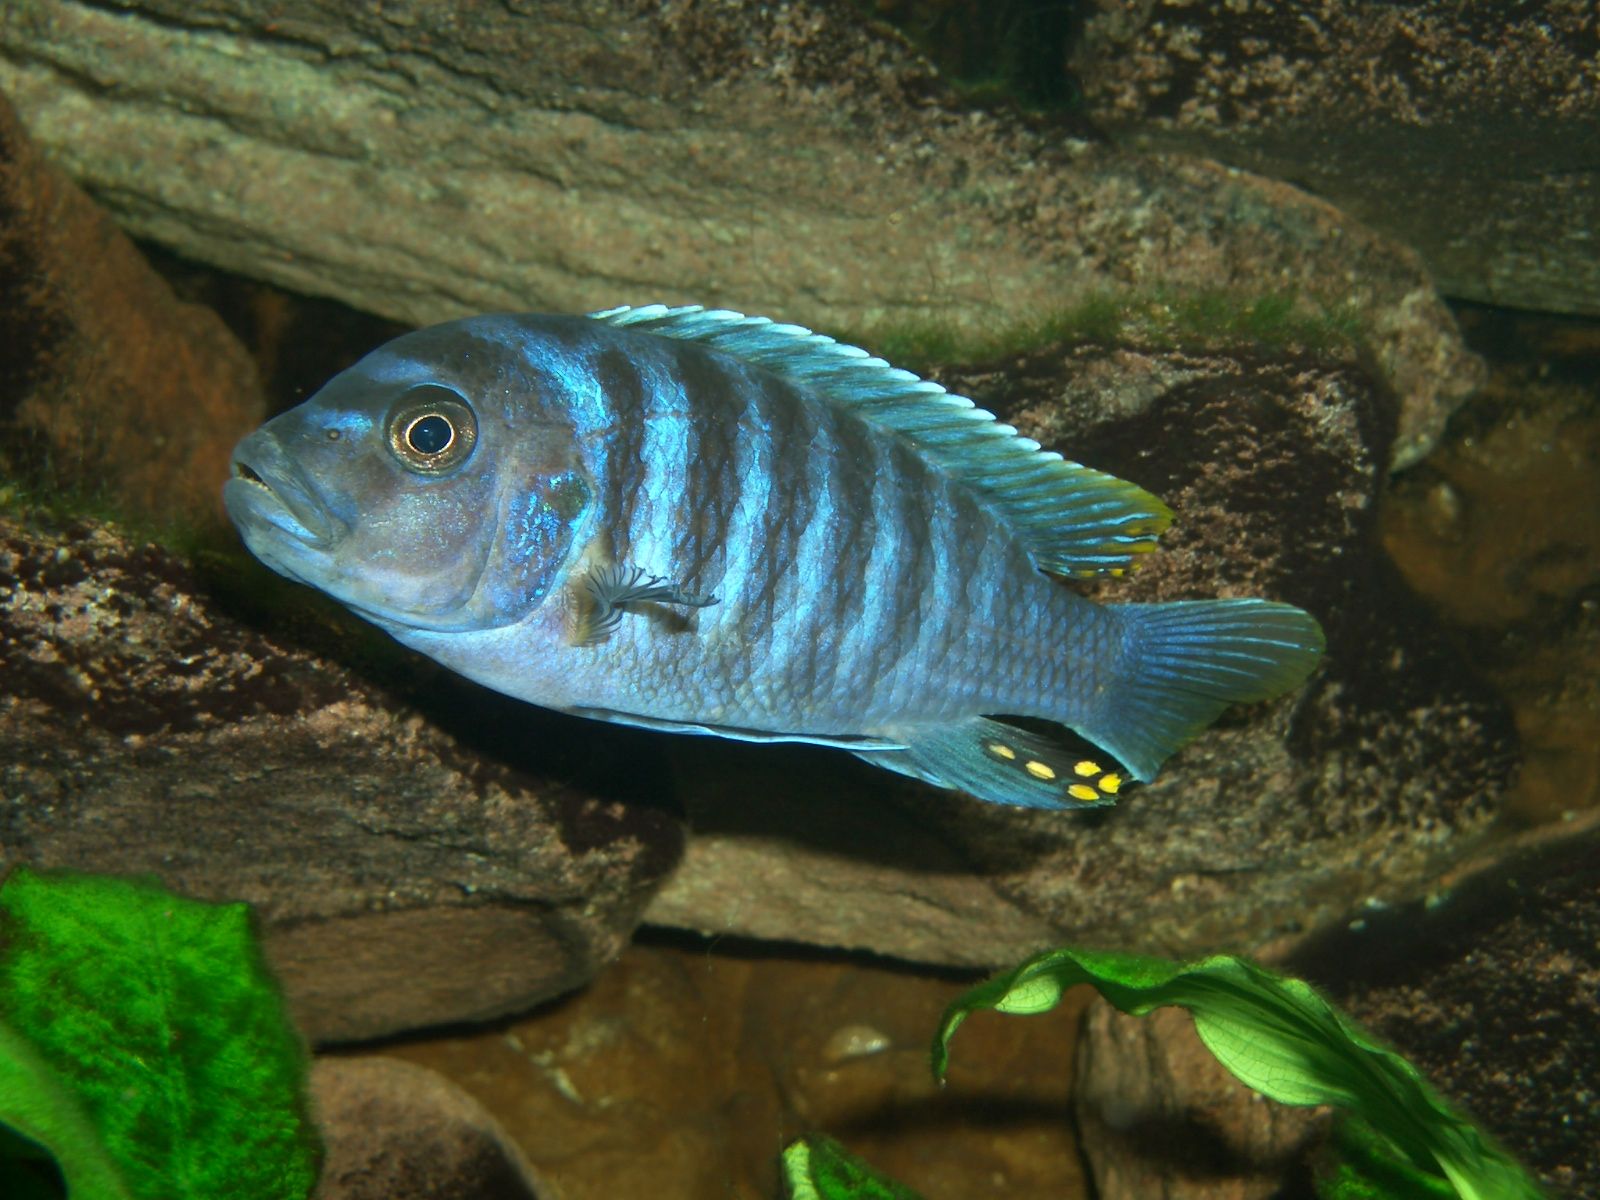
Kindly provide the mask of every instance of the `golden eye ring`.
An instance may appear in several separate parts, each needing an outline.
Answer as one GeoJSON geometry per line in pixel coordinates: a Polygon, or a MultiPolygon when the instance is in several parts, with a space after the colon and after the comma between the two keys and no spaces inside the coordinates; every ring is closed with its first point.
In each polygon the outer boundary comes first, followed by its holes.
{"type": "Polygon", "coordinates": [[[408,469],[423,474],[438,475],[456,468],[471,455],[477,436],[476,417],[459,393],[439,385],[428,384],[411,389],[392,407],[387,424],[387,438],[390,451],[408,469]]]}

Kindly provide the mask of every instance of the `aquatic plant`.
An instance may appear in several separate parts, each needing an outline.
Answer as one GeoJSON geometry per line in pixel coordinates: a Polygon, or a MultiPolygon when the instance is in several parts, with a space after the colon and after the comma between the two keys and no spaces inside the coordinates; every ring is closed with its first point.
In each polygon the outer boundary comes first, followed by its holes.
{"type": "MultiPolygon", "coordinates": [[[[305,1197],[313,1188],[320,1149],[304,1108],[305,1056],[261,957],[248,906],[208,904],[175,896],[152,881],[16,869],[0,890],[0,1191],[10,1200],[110,1200],[305,1197]]],[[[1508,1154],[1446,1103],[1403,1058],[1381,1045],[1303,982],[1274,974],[1245,959],[1218,955],[1189,965],[1140,956],[1061,949],[1042,954],[966,992],[944,1012],[932,1045],[932,1073],[943,1081],[955,1032],[981,1009],[1022,1016],[1051,1010],[1071,987],[1088,983],[1120,1011],[1140,1016],[1168,1004],[1188,1009],[1206,1046],[1242,1083],[1283,1104],[1332,1106],[1344,1112],[1319,1162],[1318,1190],[1324,1200],[1539,1200],[1539,1187],[1508,1154]]],[[[810,1136],[789,1145],[781,1164],[791,1200],[917,1200],[914,1191],[872,1170],[825,1136],[810,1136]]]]}
{"type": "Polygon", "coordinates": [[[830,1138],[814,1135],[792,1142],[782,1155],[782,1173],[791,1200],[921,1200],[916,1193],[873,1170],[830,1138]]]}
{"type": "Polygon", "coordinates": [[[149,880],[17,869],[0,889],[0,1194],[20,1200],[66,1195],[73,1200],[257,1200],[290,1200],[310,1194],[321,1150],[304,1107],[305,1054],[260,952],[250,911],[245,904],[210,904],[176,896],[149,880]]]}
{"type": "MultiPolygon", "coordinates": [[[[1279,976],[1243,958],[1220,954],[1189,965],[1134,955],[1067,949],[1047,951],[965,993],[945,1011],[932,1046],[934,1077],[944,1081],[952,1036],[971,1014],[986,1009],[1020,1016],[1053,1010],[1068,988],[1088,983],[1121,1012],[1142,1016],[1162,1006],[1177,1005],[1192,1013],[1198,1035],[1221,1064],[1247,1086],[1278,1102],[1300,1106],[1329,1105],[1342,1111],[1317,1184],[1324,1200],[1420,1200],[1454,1196],[1464,1200],[1536,1200],[1542,1193],[1528,1174],[1501,1148],[1445,1102],[1404,1058],[1383,1046],[1303,981],[1279,976]]],[[[825,1138],[791,1144],[783,1161],[792,1200],[915,1200],[914,1194],[872,1172],[825,1138]]]]}

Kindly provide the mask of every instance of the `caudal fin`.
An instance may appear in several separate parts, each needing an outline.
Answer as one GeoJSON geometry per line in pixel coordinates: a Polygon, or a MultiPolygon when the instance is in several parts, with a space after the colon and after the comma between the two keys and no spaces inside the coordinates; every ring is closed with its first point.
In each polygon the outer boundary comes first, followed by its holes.
{"type": "Polygon", "coordinates": [[[1163,761],[1215,719],[1229,704],[1269,699],[1301,685],[1315,667],[1326,644],[1320,625],[1307,613],[1293,606],[1253,599],[1110,605],[1127,623],[1132,676],[1108,689],[1104,699],[1088,720],[1075,723],[1082,733],[1114,754],[1141,781],[1153,779],[1163,761]]]}

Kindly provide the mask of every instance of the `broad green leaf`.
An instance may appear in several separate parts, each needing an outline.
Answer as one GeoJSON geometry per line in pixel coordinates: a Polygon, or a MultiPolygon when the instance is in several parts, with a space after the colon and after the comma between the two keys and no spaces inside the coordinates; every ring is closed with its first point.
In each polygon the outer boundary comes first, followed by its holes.
{"type": "Polygon", "coordinates": [[[1457,1193],[1450,1183],[1438,1175],[1420,1170],[1398,1155],[1390,1142],[1359,1117],[1351,1116],[1335,1125],[1333,1137],[1318,1155],[1317,1192],[1325,1200],[1455,1200],[1457,1193]]]}
{"type": "MultiPolygon", "coordinates": [[[[260,954],[247,905],[210,905],[172,895],[152,881],[17,869],[0,889],[0,1018],[46,1067],[56,1094],[70,1094],[134,1200],[287,1200],[308,1195],[314,1182],[318,1150],[303,1103],[305,1056],[260,954]]],[[[46,1105],[49,1094],[35,1076],[18,1083],[21,1104],[46,1105]]],[[[70,1180],[88,1158],[76,1142],[62,1168],[70,1180]]],[[[73,1192],[73,1200],[115,1193],[73,1192]]]]}
{"type": "Polygon", "coordinates": [[[130,1200],[114,1162],[107,1156],[96,1131],[75,1099],[60,1086],[36,1051],[10,1028],[0,1022],[0,1128],[0,1193],[8,1197],[22,1190],[23,1147],[32,1143],[53,1157],[73,1200],[130,1200]]]}
{"type": "Polygon", "coordinates": [[[787,1147],[782,1156],[782,1169],[790,1200],[920,1200],[916,1193],[874,1171],[829,1138],[813,1135],[798,1140],[787,1147]]]}
{"type": "Polygon", "coordinates": [[[947,1070],[949,1040],[968,1015],[980,1009],[1027,1013],[1046,1011],[1068,988],[1087,982],[1122,1012],[1139,1015],[1169,1004],[1189,1009],[1201,1039],[1223,1065],[1249,1087],[1285,1104],[1335,1106],[1361,1116],[1415,1170],[1449,1183],[1463,1200],[1507,1200],[1539,1197],[1539,1189],[1514,1160],[1444,1102],[1409,1063],[1338,1012],[1304,982],[1280,977],[1240,957],[1216,956],[1188,965],[1145,957],[1064,949],[1044,953],[966,993],[946,1011],[933,1046],[933,1073],[942,1080],[947,1070]]]}

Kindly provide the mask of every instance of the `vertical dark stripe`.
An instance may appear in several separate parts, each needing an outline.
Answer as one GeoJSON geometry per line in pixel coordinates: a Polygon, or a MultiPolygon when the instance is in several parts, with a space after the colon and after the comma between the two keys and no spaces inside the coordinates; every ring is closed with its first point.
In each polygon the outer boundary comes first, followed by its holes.
{"type": "Polygon", "coordinates": [[[809,452],[809,471],[812,483],[809,520],[804,533],[804,560],[794,564],[799,573],[798,606],[791,642],[799,647],[804,669],[796,674],[808,687],[808,699],[826,713],[842,717],[859,696],[862,682],[855,677],[856,634],[867,599],[867,571],[874,527],[873,492],[878,453],[866,424],[847,412],[826,404],[816,406],[817,424],[809,452]]]}
{"type": "Polygon", "coordinates": [[[971,691],[982,691],[990,682],[1012,670],[1015,662],[1001,649],[997,624],[1015,599],[1014,590],[1004,568],[1015,557],[1007,554],[1008,540],[992,515],[966,487],[950,486],[945,489],[945,502],[934,532],[942,561],[942,579],[936,586],[940,601],[925,617],[921,631],[923,658],[927,670],[937,675],[956,678],[971,691]]]}
{"type": "Polygon", "coordinates": [[[714,584],[722,605],[716,617],[719,639],[713,650],[716,670],[731,696],[740,695],[767,660],[767,634],[751,607],[751,598],[759,591],[762,575],[771,569],[764,552],[768,514],[772,501],[772,464],[777,459],[769,425],[761,409],[761,374],[740,364],[727,364],[734,425],[727,433],[731,454],[725,491],[727,500],[717,564],[722,577],[714,584]]]}
{"type": "MultiPolygon", "coordinates": [[[[648,402],[641,374],[625,351],[614,346],[601,349],[595,360],[595,375],[611,418],[600,483],[602,527],[616,539],[624,539],[631,527],[643,488],[645,473],[641,457],[647,431],[646,422],[648,402]]],[[[625,558],[629,548],[619,544],[616,552],[625,558]]]]}
{"type": "Polygon", "coordinates": [[[722,590],[730,522],[742,499],[743,481],[736,467],[743,401],[739,388],[742,381],[731,374],[732,365],[689,344],[676,348],[676,373],[689,407],[687,459],[681,502],[682,519],[673,541],[673,566],[691,586],[704,590],[722,590]]]}
{"type": "Polygon", "coordinates": [[[893,711],[909,693],[907,671],[915,664],[903,661],[915,649],[925,604],[935,602],[925,595],[935,565],[929,552],[930,516],[929,472],[925,463],[896,437],[876,430],[871,435],[878,457],[875,467],[872,496],[874,515],[868,562],[865,569],[863,606],[847,647],[862,694],[858,702],[866,709],[880,714],[893,711]]]}
{"type": "Polygon", "coordinates": [[[865,423],[850,415],[835,412],[835,456],[829,479],[835,493],[834,506],[839,516],[840,543],[837,549],[832,618],[841,630],[851,630],[858,624],[867,600],[868,568],[877,524],[873,495],[881,456],[865,423]]]}
{"type": "MultiPolygon", "coordinates": [[[[886,630],[880,672],[902,664],[913,654],[930,623],[939,621],[947,605],[960,602],[957,597],[936,595],[933,586],[938,566],[934,540],[943,514],[934,511],[947,500],[942,488],[936,486],[932,468],[911,448],[896,440],[892,450],[892,470],[899,480],[894,533],[897,551],[893,559],[894,592],[884,601],[891,604],[893,615],[886,630]]],[[[913,691],[920,692],[931,684],[926,677],[898,680],[897,703],[906,704],[913,691]]],[[[913,656],[911,664],[926,669],[925,661],[913,656]]]]}
{"type": "Polygon", "coordinates": [[[839,641],[844,633],[833,618],[840,536],[835,481],[839,473],[838,410],[808,398],[803,402],[806,434],[801,452],[792,456],[801,481],[797,501],[802,519],[795,524],[793,547],[784,562],[785,585],[780,590],[780,606],[774,616],[774,647],[785,659],[784,677],[795,703],[820,705],[825,716],[837,673],[839,641]]]}
{"type": "Polygon", "coordinates": [[[780,657],[787,648],[770,645],[781,604],[794,600],[795,567],[794,551],[810,509],[809,452],[814,419],[808,405],[801,403],[788,386],[764,372],[751,378],[759,385],[754,400],[756,422],[768,443],[771,490],[764,512],[757,521],[758,548],[751,565],[759,584],[748,600],[749,616],[757,636],[764,638],[780,657]]]}

